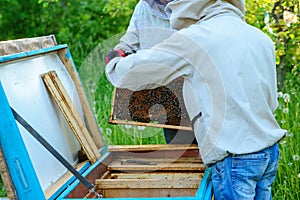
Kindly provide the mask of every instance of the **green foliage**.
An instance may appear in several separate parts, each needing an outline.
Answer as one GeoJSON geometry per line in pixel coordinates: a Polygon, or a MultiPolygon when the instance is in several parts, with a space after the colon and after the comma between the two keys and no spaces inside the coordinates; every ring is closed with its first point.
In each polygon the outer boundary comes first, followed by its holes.
{"type": "Polygon", "coordinates": [[[59,44],[67,43],[72,51],[76,66],[80,66],[81,62],[90,51],[102,41],[107,38],[118,33],[125,31],[137,0],[118,1],[114,0],[109,1],[105,0],[74,0],[70,1],[66,0],[2,0],[0,3],[0,29],[4,30],[0,36],[0,40],[16,39],[20,38],[33,37],[54,34],[59,44]]]}
{"type": "Polygon", "coordinates": [[[281,89],[287,73],[291,72],[293,70],[299,70],[298,66],[300,62],[300,25],[299,21],[300,13],[300,4],[299,0],[254,0],[247,2],[247,7],[246,18],[248,22],[253,25],[266,32],[271,38],[274,42],[276,47],[276,58],[278,77],[278,85],[281,89]]]}

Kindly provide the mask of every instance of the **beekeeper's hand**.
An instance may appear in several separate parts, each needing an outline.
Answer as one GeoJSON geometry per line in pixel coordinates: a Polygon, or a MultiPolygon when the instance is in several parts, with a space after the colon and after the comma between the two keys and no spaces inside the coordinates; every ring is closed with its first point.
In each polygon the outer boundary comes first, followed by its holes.
{"type": "Polygon", "coordinates": [[[113,58],[118,57],[124,57],[128,55],[128,53],[123,52],[125,51],[119,50],[113,50],[109,51],[106,55],[105,61],[107,65],[113,58]]]}

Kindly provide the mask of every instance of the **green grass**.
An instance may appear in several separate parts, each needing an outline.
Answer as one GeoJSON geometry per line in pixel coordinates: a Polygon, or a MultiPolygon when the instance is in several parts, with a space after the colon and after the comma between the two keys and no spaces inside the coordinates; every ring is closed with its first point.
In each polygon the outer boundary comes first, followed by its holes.
{"type": "Polygon", "coordinates": [[[280,157],[277,177],[273,185],[273,189],[274,199],[282,200],[285,199],[300,199],[300,131],[299,108],[300,97],[299,90],[294,89],[289,89],[285,92],[279,92],[279,107],[276,112],[276,116],[277,120],[282,128],[287,130],[287,134],[285,138],[280,142],[280,157]]]}
{"type": "Polygon", "coordinates": [[[2,179],[0,179],[0,197],[6,197],[7,195],[4,184],[3,183],[2,179]]]}

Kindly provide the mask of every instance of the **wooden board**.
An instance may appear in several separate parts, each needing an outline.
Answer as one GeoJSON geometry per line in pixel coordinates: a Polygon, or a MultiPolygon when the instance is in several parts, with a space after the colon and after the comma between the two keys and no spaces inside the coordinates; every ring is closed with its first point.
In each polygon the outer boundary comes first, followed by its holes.
{"type": "Polygon", "coordinates": [[[104,147],[104,143],[100,132],[98,127],[97,122],[91,108],[79,78],[78,74],[73,68],[73,64],[71,60],[68,56],[68,54],[67,49],[63,49],[58,52],[58,54],[60,59],[65,66],[73,81],[77,91],[78,92],[82,107],[84,115],[84,121],[89,132],[92,138],[98,149],[100,149],[104,147]]]}
{"type": "Polygon", "coordinates": [[[30,38],[24,38],[15,40],[1,41],[0,44],[0,56],[8,55],[13,54],[24,52],[27,52],[53,46],[57,45],[57,43],[54,35],[48,35],[50,36],[45,36],[30,38]]]}
{"type": "Polygon", "coordinates": [[[179,188],[190,188],[197,189],[199,185],[201,180],[199,179],[168,179],[170,180],[162,179],[104,179],[106,180],[101,179],[97,179],[95,182],[97,186],[98,189],[112,189],[116,188],[121,189],[142,189],[158,188],[162,189],[179,188]]]}
{"type": "Polygon", "coordinates": [[[183,197],[185,200],[185,197],[194,197],[193,199],[197,200],[197,197],[195,197],[197,191],[198,190],[193,188],[189,189],[185,188],[179,188],[171,189],[173,188],[168,189],[162,188],[157,188],[151,189],[153,188],[143,189],[134,188],[136,189],[125,188],[127,189],[105,189],[104,194],[105,198],[138,198],[138,199],[154,197],[155,198],[163,198],[163,199],[171,197],[183,197]]]}
{"type": "Polygon", "coordinates": [[[153,172],[145,173],[139,172],[133,173],[129,173],[115,172],[111,173],[110,171],[106,171],[109,173],[102,175],[104,176],[100,179],[164,179],[168,180],[181,179],[200,179],[203,177],[203,173],[201,172],[179,172],[175,173],[171,172],[153,172]]]}
{"type": "Polygon", "coordinates": [[[108,150],[111,152],[134,152],[153,151],[158,151],[163,150],[168,151],[172,151],[185,150],[183,151],[190,150],[199,150],[198,146],[195,144],[170,144],[166,145],[162,144],[157,144],[159,145],[112,145],[108,146],[108,150]]]}
{"type": "Polygon", "coordinates": [[[140,164],[136,163],[136,164],[132,163],[120,162],[124,159],[119,159],[115,160],[108,166],[108,170],[129,171],[156,171],[158,170],[163,171],[161,170],[170,171],[203,171],[207,168],[206,167],[203,163],[189,162],[174,162],[174,160],[170,159],[163,158],[159,159],[143,159],[129,158],[129,159],[137,161],[143,161],[151,163],[156,163],[154,164],[140,164]]]}
{"type": "Polygon", "coordinates": [[[55,71],[51,71],[43,74],[41,76],[44,82],[63,114],[68,123],[85,152],[86,152],[87,156],[92,163],[96,162],[101,156],[86,127],[78,112],[75,108],[70,98],[64,88],[55,71]]]}

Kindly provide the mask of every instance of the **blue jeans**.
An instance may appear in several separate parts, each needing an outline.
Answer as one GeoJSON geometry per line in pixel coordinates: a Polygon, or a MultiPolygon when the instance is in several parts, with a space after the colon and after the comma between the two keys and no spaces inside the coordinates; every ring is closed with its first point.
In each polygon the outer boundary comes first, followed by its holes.
{"type": "Polygon", "coordinates": [[[215,200],[272,200],[271,186],[275,178],[278,168],[279,148],[277,143],[265,149],[258,152],[248,154],[236,155],[230,155],[224,159],[212,165],[212,180],[214,191],[214,196],[215,200]]]}

